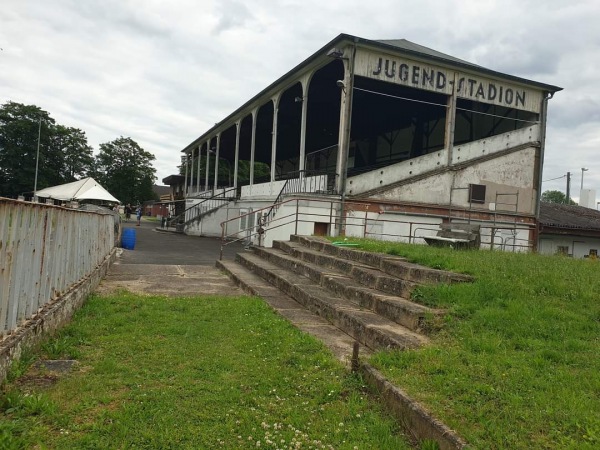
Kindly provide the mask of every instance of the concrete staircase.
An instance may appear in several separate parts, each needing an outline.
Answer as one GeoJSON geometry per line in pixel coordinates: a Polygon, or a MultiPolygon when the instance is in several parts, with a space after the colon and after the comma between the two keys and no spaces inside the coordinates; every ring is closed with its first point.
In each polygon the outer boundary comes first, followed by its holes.
{"type": "Polygon", "coordinates": [[[237,254],[235,261],[218,261],[217,265],[248,293],[262,297],[277,311],[297,326],[324,341],[339,358],[347,360],[354,341],[361,343],[367,350],[417,348],[430,342],[425,331],[444,312],[409,301],[412,292],[417,285],[433,283],[449,283],[471,281],[470,277],[408,263],[404,258],[361,251],[357,249],[335,245],[320,237],[292,236],[290,241],[275,241],[272,248],[254,248],[250,251],[237,254]]]}

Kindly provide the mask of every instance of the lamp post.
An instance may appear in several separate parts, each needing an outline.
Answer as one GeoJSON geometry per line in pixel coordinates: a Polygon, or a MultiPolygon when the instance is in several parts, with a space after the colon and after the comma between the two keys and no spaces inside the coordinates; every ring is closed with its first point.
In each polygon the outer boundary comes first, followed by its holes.
{"type": "Polygon", "coordinates": [[[42,120],[40,116],[39,120],[38,135],[37,149],[36,156],[35,179],[34,177],[34,190],[33,201],[37,202],[37,182],[38,178],[39,156],[40,146],[41,130],[41,126],[42,120]]]}
{"type": "Polygon", "coordinates": [[[566,189],[566,194],[565,203],[568,204],[570,203],[570,189],[571,177],[571,173],[569,172],[568,171],[566,176],[567,180],[566,189]]]}
{"type": "Polygon", "coordinates": [[[581,180],[581,186],[580,190],[583,190],[583,184],[584,176],[584,172],[588,171],[590,169],[586,168],[581,168],[582,173],[581,180]]]}

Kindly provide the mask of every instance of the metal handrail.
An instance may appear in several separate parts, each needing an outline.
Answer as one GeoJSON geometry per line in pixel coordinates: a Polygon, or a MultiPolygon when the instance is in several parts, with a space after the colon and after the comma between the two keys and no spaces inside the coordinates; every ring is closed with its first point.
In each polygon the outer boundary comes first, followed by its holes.
{"type": "MultiPolygon", "coordinates": [[[[261,218],[262,226],[267,226],[277,211],[281,202],[282,197],[287,194],[314,193],[314,192],[307,190],[306,180],[312,177],[326,175],[335,175],[336,178],[338,174],[325,171],[299,170],[299,171],[287,173],[290,175],[298,174],[298,177],[292,176],[286,180],[283,186],[268,212],[263,216],[261,218]]],[[[317,192],[333,193],[333,189],[329,189],[329,182],[326,182],[324,190],[317,190],[317,192]]]]}
{"type": "Polygon", "coordinates": [[[266,214],[261,217],[262,226],[267,226],[268,222],[272,219],[272,217],[276,212],[279,206],[276,206],[280,203],[290,179],[288,179],[284,184],[278,195],[266,214]]]}
{"type": "MultiPolygon", "coordinates": [[[[406,238],[409,243],[424,238],[415,234],[419,230],[436,231],[440,228],[433,224],[426,222],[405,221],[378,219],[368,219],[365,214],[362,225],[358,224],[351,225],[351,227],[363,228],[363,237],[374,236],[400,238],[406,238]],[[410,231],[408,235],[377,233],[366,232],[367,221],[400,224],[408,225],[410,231]]],[[[263,228],[264,224],[256,224],[250,227],[226,235],[225,230],[229,223],[257,213],[271,209],[271,205],[221,222],[221,260],[223,254],[223,250],[226,245],[246,239],[258,236],[262,237],[267,230],[263,228]],[[231,238],[244,232],[244,237],[232,239],[231,238]],[[246,234],[251,231],[249,235],[246,234]]],[[[294,227],[297,233],[299,223],[308,223],[312,221],[307,219],[307,214],[302,214],[299,210],[301,201],[319,202],[333,204],[341,204],[341,200],[335,199],[318,199],[314,198],[291,198],[277,204],[277,209],[286,204],[296,202],[296,211],[283,217],[274,218],[270,223],[269,230],[271,230],[295,223],[294,227]],[[287,222],[283,220],[293,218],[287,222]]],[[[532,243],[530,239],[510,237],[515,248],[532,249],[532,243]],[[521,240],[525,243],[516,243],[521,240]]],[[[497,229],[515,229],[509,226],[499,227],[490,220],[478,220],[484,228],[497,229]]],[[[496,234],[491,234],[489,238],[481,241],[481,245],[489,245],[492,250],[495,245],[496,234]]],[[[329,217],[328,221],[331,225],[337,218],[330,214],[321,214],[310,212],[309,216],[329,217]]],[[[368,202],[356,201],[345,202],[346,207],[354,205],[368,205],[368,202]]],[[[439,216],[440,220],[445,219],[464,219],[461,217],[439,216]]],[[[501,246],[506,248],[507,242],[503,241],[501,246]]]]}
{"type": "Polygon", "coordinates": [[[178,223],[189,223],[194,218],[187,222],[179,222],[183,218],[185,219],[186,214],[193,209],[197,208],[201,208],[203,204],[207,202],[207,201],[220,199],[220,197],[223,197],[223,200],[230,200],[232,197],[226,197],[227,193],[232,191],[237,193],[237,189],[233,186],[232,188],[226,189],[222,192],[218,194],[214,194],[213,196],[204,198],[199,202],[187,208],[182,212],[169,220],[167,223],[167,227],[175,225],[178,223]]]}
{"type": "MultiPolygon", "coordinates": [[[[253,215],[257,214],[258,212],[266,210],[272,208],[272,205],[263,208],[242,214],[233,218],[228,219],[220,223],[221,229],[221,241],[220,256],[220,260],[222,260],[224,247],[227,245],[244,240],[247,236],[235,239],[232,239],[227,242],[225,241],[232,236],[248,231],[257,226],[248,227],[244,229],[228,235],[225,235],[226,224],[230,222],[244,218],[253,215]]],[[[257,232],[255,233],[251,233],[249,237],[253,237],[260,233],[257,232]]],[[[281,204],[293,201],[293,199],[291,199],[281,203],[281,204]]]]}
{"type": "MultiPolygon", "coordinates": [[[[321,186],[324,189],[316,189],[316,192],[327,193],[333,195],[337,194],[334,187],[336,178],[339,176],[335,171],[304,169],[286,173],[285,176],[278,177],[277,180],[285,180],[290,181],[291,190],[288,193],[315,193],[315,191],[307,188],[307,182],[306,180],[321,176],[327,176],[327,183],[321,186]],[[328,179],[332,176],[332,181],[328,179]]],[[[320,186],[310,185],[317,188],[320,186]]]]}

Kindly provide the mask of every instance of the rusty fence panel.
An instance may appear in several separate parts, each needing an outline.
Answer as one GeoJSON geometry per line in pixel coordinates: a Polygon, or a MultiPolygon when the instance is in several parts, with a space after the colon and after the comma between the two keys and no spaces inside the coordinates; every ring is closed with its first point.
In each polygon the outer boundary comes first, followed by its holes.
{"type": "Polygon", "coordinates": [[[9,333],[40,310],[45,305],[65,293],[73,286],[92,272],[112,252],[115,237],[114,220],[112,216],[40,204],[0,198],[0,337],[9,333]]]}

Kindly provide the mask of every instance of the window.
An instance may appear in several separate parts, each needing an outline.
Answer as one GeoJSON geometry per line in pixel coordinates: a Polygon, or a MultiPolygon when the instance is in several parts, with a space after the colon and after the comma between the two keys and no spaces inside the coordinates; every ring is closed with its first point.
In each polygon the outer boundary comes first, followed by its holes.
{"type": "Polygon", "coordinates": [[[556,253],[560,255],[568,256],[569,247],[567,246],[557,246],[557,251],[556,253]]]}
{"type": "Polygon", "coordinates": [[[486,187],[485,185],[473,184],[469,184],[469,203],[478,203],[482,204],[485,203],[486,187]]]}
{"type": "Polygon", "coordinates": [[[243,215],[247,212],[244,210],[240,210],[240,216],[241,214],[240,221],[240,231],[246,229],[246,222],[247,216],[243,215]]]}

